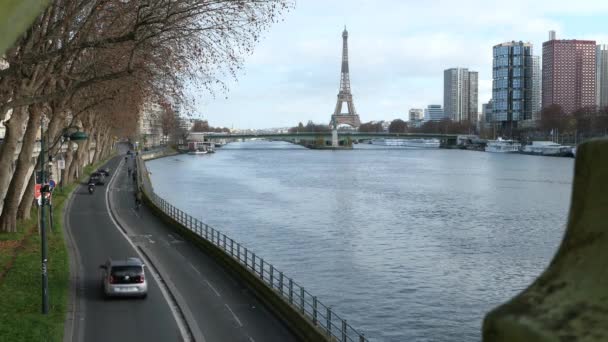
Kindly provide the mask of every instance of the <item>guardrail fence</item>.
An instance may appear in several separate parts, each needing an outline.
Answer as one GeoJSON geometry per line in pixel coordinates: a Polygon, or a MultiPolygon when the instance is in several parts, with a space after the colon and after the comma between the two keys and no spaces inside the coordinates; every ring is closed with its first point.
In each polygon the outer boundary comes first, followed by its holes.
{"type": "Polygon", "coordinates": [[[177,208],[156,194],[153,190],[148,176],[148,172],[144,162],[138,157],[138,168],[139,172],[138,179],[142,189],[157,207],[167,215],[188,229],[217,247],[238,262],[273,290],[282,299],[313,322],[315,326],[319,327],[326,333],[329,340],[347,342],[363,342],[368,341],[363,333],[359,332],[333,311],[331,307],[323,304],[303,287],[254,252],[226,235],[177,208]]]}

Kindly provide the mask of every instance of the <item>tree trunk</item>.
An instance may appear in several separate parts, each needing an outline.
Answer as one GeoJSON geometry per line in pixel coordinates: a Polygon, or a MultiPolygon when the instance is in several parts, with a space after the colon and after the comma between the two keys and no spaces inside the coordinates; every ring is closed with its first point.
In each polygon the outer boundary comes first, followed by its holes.
{"type": "Polygon", "coordinates": [[[83,168],[91,164],[92,164],[91,159],[90,150],[91,152],[91,141],[86,139],[85,144],[84,157],[85,164],[84,162],[83,167],[83,168]]]}
{"type": "Polygon", "coordinates": [[[67,176],[66,178],[71,182],[75,181],[75,171],[79,162],[79,155],[81,151],[82,146],[79,145],[77,150],[74,152],[72,152],[72,159],[71,157],[69,168],[66,167],[67,176]]]}
{"type": "Polygon", "coordinates": [[[89,144],[90,140],[87,140],[86,142],[78,144],[78,149],[70,166],[70,179],[76,180],[82,176],[79,171],[83,165],[88,165],[83,163],[88,147],[89,149],[89,144]]]}
{"type": "Polygon", "coordinates": [[[29,181],[27,185],[17,212],[17,219],[22,220],[26,220],[30,218],[31,209],[34,199],[34,195],[35,179],[36,175],[35,172],[32,172],[29,181]]]}
{"type": "Polygon", "coordinates": [[[101,150],[102,146],[102,142],[101,141],[102,137],[100,132],[99,132],[95,134],[95,141],[96,143],[95,150],[93,158],[93,163],[97,162],[100,157],[101,150]]]}
{"type": "MultiPolygon", "coordinates": [[[[24,132],[24,125],[27,120],[27,111],[25,107],[20,107],[13,110],[11,118],[5,123],[6,131],[3,143],[0,146],[0,173],[0,198],[5,198],[14,170],[12,166],[15,159],[15,154],[18,147],[18,141],[22,139],[24,132]]],[[[0,210],[2,210],[2,205],[5,201],[0,201],[0,210]]]]}
{"type": "Polygon", "coordinates": [[[61,143],[60,139],[61,139],[60,135],[61,131],[60,128],[64,123],[64,116],[57,114],[53,114],[52,116],[46,132],[48,139],[49,144],[48,147],[51,155],[56,156],[60,151],[61,143]]]}
{"type": "Polygon", "coordinates": [[[111,132],[108,129],[105,134],[102,137],[101,155],[99,159],[102,160],[106,158],[111,150],[111,144],[112,138],[110,135],[111,132]]]}
{"type": "Polygon", "coordinates": [[[16,232],[16,228],[17,212],[25,183],[30,177],[32,155],[36,140],[36,136],[38,131],[41,112],[38,108],[30,106],[28,111],[30,114],[25,134],[23,139],[23,143],[10,184],[9,188],[4,199],[4,203],[3,210],[0,216],[0,231],[7,232],[16,232]]]}
{"type": "Polygon", "coordinates": [[[72,179],[70,178],[69,171],[70,170],[74,155],[74,152],[72,148],[72,143],[73,142],[69,141],[67,143],[67,147],[65,155],[65,168],[63,171],[62,178],[62,182],[64,186],[66,186],[71,183],[72,179]]]}
{"type": "Polygon", "coordinates": [[[79,170],[82,163],[82,156],[85,143],[77,143],[78,147],[76,151],[73,154],[73,156],[68,171],[69,179],[72,181],[78,181],[78,177],[80,177],[80,175],[77,171],[79,170]]]}

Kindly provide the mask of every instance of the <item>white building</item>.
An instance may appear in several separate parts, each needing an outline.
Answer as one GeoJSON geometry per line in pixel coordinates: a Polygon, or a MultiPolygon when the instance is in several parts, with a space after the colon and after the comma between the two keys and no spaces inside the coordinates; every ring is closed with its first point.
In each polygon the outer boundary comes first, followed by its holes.
{"type": "Polygon", "coordinates": [[[478,72],[470,71],[466,68],[452,68],[444,70],[444,110],[445,116],[456,122],[460,122],[467,121],[472,122],[476,119],[478,111],[478,72]]]}
{"type": "Polygon", "coordinates": [[[411,122],[422,120],[424,117],[424,111],[423,109],[413,108],[411,109],[410,109],[408,113],[410,123],[411,122]]]}
{"type": "Polygon", "coordinates": [[[542,76],[541,63],[540,56],[532,56],[533,67],[532,74],[532,103],[531,107],[532,115],[531,119],[534,121],[540,120],[540,112],[542,108],[542,76]]]}
{"type": "Polygon", "coordinates": [[[443,109],[441,105],[428,105],[426,109],[424,111],[424,117],[425,121],[440,121],[444,119],[445,119],[445,117],[443,109]]]}
{"type": "Polygon", "coordinates": [[[139,120],[139,135],[141,140],[140,142],[143,147],[148,147],[157,146],[161,144],[163,134],[162,133],[161,118],[163,111],[161,106],[155,103],[147,102],[143,106],[139,120]]]}

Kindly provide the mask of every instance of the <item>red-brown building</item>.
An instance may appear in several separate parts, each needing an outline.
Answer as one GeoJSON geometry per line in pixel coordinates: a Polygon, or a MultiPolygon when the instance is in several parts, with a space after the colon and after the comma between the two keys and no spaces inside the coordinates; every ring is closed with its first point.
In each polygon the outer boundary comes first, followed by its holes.
{"type": "Polygon", "coordinates": [[[578,109],[586,107],[592,107],[596,105],[596,42],[589,40],[560,40],[552,39],[543,43],[542,68],[542,107],[545,108],[553,104],[557,104],[561,106],[565,113],[569,114],[578,109]]]}

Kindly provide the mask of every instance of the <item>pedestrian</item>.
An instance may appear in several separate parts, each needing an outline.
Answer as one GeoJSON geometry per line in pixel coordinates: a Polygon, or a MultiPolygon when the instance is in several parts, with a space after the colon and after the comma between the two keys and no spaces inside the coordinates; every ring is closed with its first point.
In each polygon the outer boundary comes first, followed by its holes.
{"type": "Polygon", "coordinates": [[[141,193],[140,191],[136,191],[135,196],[135,202],[136,210],[139,210],[141,206],[141,193]]]}

